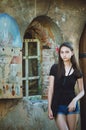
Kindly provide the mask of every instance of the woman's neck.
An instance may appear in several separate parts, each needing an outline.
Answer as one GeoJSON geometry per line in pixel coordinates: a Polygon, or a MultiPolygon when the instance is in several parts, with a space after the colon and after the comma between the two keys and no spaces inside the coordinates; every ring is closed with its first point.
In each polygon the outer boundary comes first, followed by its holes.
{"type": "Polygon", "coordinates": [[[69,61],[65,62],[64,63],[65,69],[67,67],[71,67],[72,65],[73,64],[69,61]]]}
{"type": "Polygon", "coordinates": [[[70,62],[64,62],[65,74],[65,76],[69,75],[69,72],[71,74],[73,72],[72,63],[70,62]]]}

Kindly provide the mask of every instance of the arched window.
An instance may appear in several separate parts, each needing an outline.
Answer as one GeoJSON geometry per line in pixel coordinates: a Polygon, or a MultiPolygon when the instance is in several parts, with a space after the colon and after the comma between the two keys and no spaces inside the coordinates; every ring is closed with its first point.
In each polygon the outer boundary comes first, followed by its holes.
{"type": "Polygon", "coordinates": [[[39,39],[31,39],[33,40],[29,39],[25,39],[23,45],[23,63],[22,61],[23,65],[23,85],[25,88],[23,92],[24,92],[24,96],[28,96],[39,95],[40,93],[41,86],[40,85],[40,44],[38,40],[39,39]]]}

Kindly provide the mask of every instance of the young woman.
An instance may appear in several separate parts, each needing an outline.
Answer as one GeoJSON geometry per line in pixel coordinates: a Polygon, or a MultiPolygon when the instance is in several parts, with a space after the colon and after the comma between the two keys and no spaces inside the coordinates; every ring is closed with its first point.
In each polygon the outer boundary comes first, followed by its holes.
{"type": "Polygon", "coordinates": [[[76,62],[72,45],[70,43],[66,42],[65,42],[60,46],[59,51],[58,64],[53,64],[50,70],[49,82],[48,97],[48,115],[50,119],[55,119],[57,126],[59,129],[60,130],[75,130],[76,128],[77,121],[79,113],[79,107],[78,102],[84,95],[84,90],[83,77],[81,72],[76,62]],[[76,96],[75,90],[75,86],[76,82],[79,89],[79,92],[76,96]]]}

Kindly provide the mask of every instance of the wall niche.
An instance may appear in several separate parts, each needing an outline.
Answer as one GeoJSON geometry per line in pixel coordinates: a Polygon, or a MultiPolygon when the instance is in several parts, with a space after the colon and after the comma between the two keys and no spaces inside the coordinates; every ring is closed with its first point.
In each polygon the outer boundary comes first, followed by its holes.
{"type": "Polygon", "coordinates": [[[0,27],[1,25],[0,30],[0,99],[4,99],[8,98],[6,99],[15,98],[21,98],[22,96],[22,53],[21,51],[22,47],[22,43],[21,41],[19,29],[17,23],[14,18],[10,16],[7,14],[0,14],[0,27]]]}

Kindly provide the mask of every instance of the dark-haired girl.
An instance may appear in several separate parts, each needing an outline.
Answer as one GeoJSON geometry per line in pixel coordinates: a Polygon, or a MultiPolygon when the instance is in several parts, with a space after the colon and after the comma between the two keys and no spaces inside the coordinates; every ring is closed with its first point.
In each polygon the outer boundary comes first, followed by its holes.
{"type": "Polygon", "coordinates": [[[67,42],[64,42],[60,47],[59,49],[58,64],[53,64],[50,70],[49,81],[48,98],[48,115],[50,119],[55,119],[57,126],[59,129],[60,130],[75,130],[76,128],[77,122],[79,115],[80,111],[79,107],[78,102],[84,95],[84,89],[83,76],[81,71],[77,63],[74,55],[74,51],[72,46],[73,45],[67,42]],[[77,81],[77,87],[79,88],[79,92],[76,96],[75,89],[75,85],[77,81]]]}

